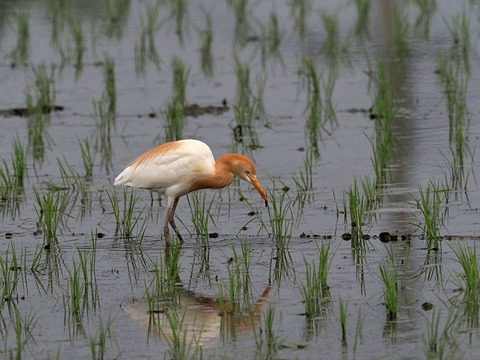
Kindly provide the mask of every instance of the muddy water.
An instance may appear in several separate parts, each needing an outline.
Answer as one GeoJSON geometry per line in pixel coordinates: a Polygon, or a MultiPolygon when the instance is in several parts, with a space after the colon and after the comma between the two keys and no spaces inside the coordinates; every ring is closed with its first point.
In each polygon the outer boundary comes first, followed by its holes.
{"type": "MultiPolygon", "coordinates": [[[[470,25],[472,44],[478,31],[478,6],[446,1],[438,2],[427,41],[411,33],[408,37],[409,52],[399,67],[387,46],[395,39],[391,27],[394,12],[390,1],[371,1],[368,41],[349,38],[347,55],[334,67],[338,75],[332,99],[339,125],[319,138],[319,158],[313,162],[313,190],[304,207],[299,208],[293,175],[300,173],[309,141],[305,133],[307,94],[297,73],[301,57],[311,57],[325,76],[333,70],[326,64],[324,43],[326,35],[317,11],[338,12],[340,41],[345,42],[356,19],[356,8],[348,2],[315,4],[306,19],[308,34],[304,42],[295,34],[287,3],[265,1],[249,4],[248,18],[254,31],[260,35],[260,24],[267,24],[271,10],[276,12],[284,32],[281,50],[283,65],[271,58],[262,69],[259,40],[254,38],[236,53],[251,65],[252,85],[257,74],[268,74],[264,97],[268,126],[260,119],[255,126],[261,148],[246,152],[254,158],[260,181],[279,198],[283,192],[274,190],[288,186],[287,199],[292,201],[293,231],[289,247],[278,252],[268,222],[269,214],[258,195],[244,184],[233,184],[229,189],[207,193],[207,203],[213,198],[209,231],[220,234],[206,247],[195,237],[188,202],[182,198],[177,211],[187,241],[181,249],[179,276],[176,287],[177,310],[187,341],[196,338],[205,358],[320,358],[426,358],[426,338],[433,311],[440,315],[439,332],[443,331],[449,309],[460,317],[445,346],[455,357],[478,358],[478,316],[465,317],[457,275],[461,270],[449,245],[476,245],[479,193],[475,178],[477,157],[473,154],[479,134],[479,60],[471,54],[467,104],[471,119],[467,138],[472,153],[465,165],[465,191],[454,192],[447,206],[449,211],[440,233],[453,239],[443,241],[440,251],[426,252],[413,199],[431,180],[442,181],[450,172],[449,124],[444,97],[439,87],[436,56],[451,52],[453,42],[445,22],[465,7],[471,16],[470,25]],[[394,143],[385,183],[377,192],[383,197],[372,221],[365,225],[365,232],[373,236],[385,231],[399,235],[399,240],[385,245],[375,237],[356,246],[340,237],[351,230],[350,221],[343,216],[345,191],[363,176],[375,177],[370,139],[375,137],[374,122],[368,117],[375,89],[366,74],[382,55],[395,92],[396,114],[393,126],[394,143]],[[305,262],[318,262],[316,241],[331,244],[332,259],[328,281],[330,295],[320,318],[307,319],[299,288],[305,281],[305,262]],[[219,294],[226,289],[230,259],[241,251],[241,243],[248,244],[250,258],[248,303],[235,315],[222,314],[219,294]],[[391,321],[386,314],[378,265],[389,261],[388,249],[392,249],[398,273],[398,317],[391,321]],[[277,345],[269,354],[262,340],[268,310],[276,310],[273,325],[277,345]],[[342,342],[339,298],[348,304],[346,342],[342,342]],[[240,189],[267,224],[266,229],[248,213],[252,210],[235,192],[240,189]]],[[[168,341],[173,329],[161,310],[150,316],[145,289],[155,277],[155,265],[164,257],[164,243],[160,237],[166,201],[156,202],[147,192],[135,191],[140,199],[134,209],[147,223],[142,245],[115,237],[116,224],[106,191],[112,191],[113,178],[134,157],[153,146],[157,136],[164,137],[163,118],[148,115],[163,108],[172,93],[170,59],[178,55],[190,68],[186,102],[203,106],[221,106],[225,98],[230,110],[235,102],[236,80],[232,55],[235,17],[226,2],[205,1],[201,4],[211,13],[214,32],[215,75],[210,80],[201,73],[198,30],[206,25],[199,2],[189,3],[182,46],[166,6],[160,8],[159,21],[166,20],[154,39],[162,62],[160,72],[150,63],[144,77],[135,74],[135,44],[139,35],[146,2],[130,2],[121,40],[107,37],[105,9],[96,1],[66,1],[69,11],[81,21],[86,41],[83,69],[76,80],[72,64],[55,73],[56,104],[66,108],[52,115],[44,163],[35,162],[29,154],[26,187],[18,211],[2,210],[1,251],[3,261],[11,261],[11,247],[26,255],[15,291],[1,304],[3,356],[20,351],[16,344],[15,317],[23,320],[24,358],[90,358],[92,342],[98,353],[101,328],[107,328],[105,358],[170,358],[168,341]],[[78,140],[89,138],[93,144],[96,130],[92,100],[100,100],[104,88],[101,64],[107,52],[115,61],[117,100],[117,123],[112,133],[112,165],[106,170],[98,154],[89,191],[91,202],[84,206],[78,198],[69,209],[68,226],[58,235],[58,247],[42,252],[43,236],[37,232],[34,189],[48,194],[49,184],[62,185],[57,159],[64,159],[79,172],[83,172],[78,140]],[[74,318],[69,310],[69,279],[79,259],[77,248],[92,254],[91,231],[102,233],[95,246],[95,291],[81,317],[74,318]],[[36,251],[42,251],[38,262],[34,260],[36,251]]],[[[0,64],[1,93],[0,110],[25,107],[25,88],[34,81],[32,65],[60,63],[60,55],[52,43],[48,1],[4,1],[0,6],[0,46],[5,57],[16,46],[14,15],[23,10],[30,14],[29,66],[14,65],[8,57],[0,64]]],[[[210,145],[217,158],[235,145],[233,138],[234,114],[231,110],[219,114],[187,118],[182,137],[201,139],[210,145]]],[[[12,139],[17,135],[25,147],[29,140],[25,118],[1,113],[0,156],[9,163],[12,139]]],[[[419,12],[412,4],[403,10],[412,29],[419,12]]],[[[64,29],[62,41],[68,43],[69,33],[64,29]]]]}

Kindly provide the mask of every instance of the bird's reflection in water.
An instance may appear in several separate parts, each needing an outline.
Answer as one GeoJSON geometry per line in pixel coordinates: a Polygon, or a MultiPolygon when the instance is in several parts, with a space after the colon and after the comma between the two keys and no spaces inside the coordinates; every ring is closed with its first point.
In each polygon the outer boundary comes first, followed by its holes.
{"type": "Polygon", "coordinates": [[[122,305],[122,309],[129,314],[136,323],[150,335],[154,335],[161,340],[171,340],[180,329],[187,343],[194,342],[204,347],[214,343],[218,340],[226,341],[234,338],[239,334],[255,330],[260,323],[263,307],[272,287],[267,286],[261,295],[256,300],[240,309],[233,311],[228,310],[228,300],[221,301],[217,298],[197,295],[192,291],[182,288],[178,289],[177,303],[174,307],[164,306],[165,310],[150,312],[148,303],[146,299],[134,300],[122,305]],[[172,316],[175,316],[175,325],[172,324],[172,316]]]}

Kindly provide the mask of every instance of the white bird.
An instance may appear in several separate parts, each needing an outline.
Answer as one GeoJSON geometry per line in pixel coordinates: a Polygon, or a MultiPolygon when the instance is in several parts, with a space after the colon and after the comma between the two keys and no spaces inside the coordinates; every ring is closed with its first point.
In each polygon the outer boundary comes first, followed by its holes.
{"type": "Polygon", "coordinates": [[[167,196],[167,213],[164,225],[164,234],[167,245],[169,242],[169,223],[181,242],[183,239],[174,221],[174,214],[180,197],[194,191],[207,188],[218,189],[228,186],[233,180],[235,176],[252,184],[268,205],[267,196],[256,176],[256,170],[251,160],[242,154],[225,154],[215,161],[212,151],[207,144],[197,140],[188,139],[164,143],[142,154],[120,173],[115,180],[114,185],[125,185],[130,187],[147,189],[167,196]]]}

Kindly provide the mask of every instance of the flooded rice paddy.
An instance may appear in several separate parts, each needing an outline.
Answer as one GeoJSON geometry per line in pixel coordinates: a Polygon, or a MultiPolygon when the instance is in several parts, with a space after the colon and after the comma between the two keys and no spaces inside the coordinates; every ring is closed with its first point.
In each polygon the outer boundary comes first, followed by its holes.
{"type": "Polygon", "coordinates": [[[0,354],[1,358],[74,359],[160,358],[175,359],[290,359],[381,359],[458,359],[479,357],[480,305],[480,271],[476,250],[480,193],[477,181],[480,93],[477,41],[480,10],[476,2],[422,0],[403,2],[383,0],[323,1],[172,0],[146,1],[3,0],[0,4],[1,91],[0,102],[0,239],[0,354]],[[202,191],[181,199],[176,214],[185,242],[166,249],[162,231],[167,201],[147,191],[113,188],[113,179],[135,157],[159,143],[192,137],[208,143],[216,157],[229,152],[240,152],[254,160],[258,177],[271,199],[268,208],[254,189],[239,181],[220,191],[202,191]]]}

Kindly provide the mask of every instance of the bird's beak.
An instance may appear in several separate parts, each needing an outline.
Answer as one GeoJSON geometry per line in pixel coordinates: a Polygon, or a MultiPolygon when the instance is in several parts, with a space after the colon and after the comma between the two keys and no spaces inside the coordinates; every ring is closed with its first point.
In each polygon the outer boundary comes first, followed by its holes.
{"type": "Polygon", "coordinates": [[[251,184],[252,184],[262,197],[265,201],[265,205],[268,206],[268,198],[265,191],[264,190],[255,175],[249,174],[247,174],[248,178],[249,179],[251,184]]]}

